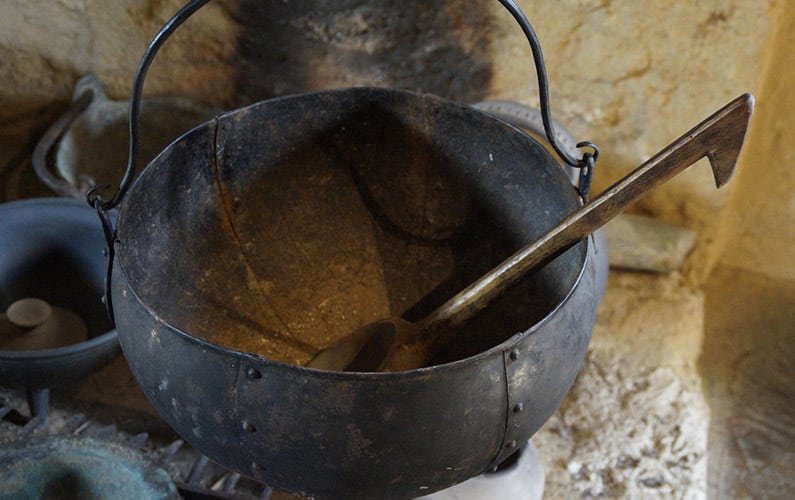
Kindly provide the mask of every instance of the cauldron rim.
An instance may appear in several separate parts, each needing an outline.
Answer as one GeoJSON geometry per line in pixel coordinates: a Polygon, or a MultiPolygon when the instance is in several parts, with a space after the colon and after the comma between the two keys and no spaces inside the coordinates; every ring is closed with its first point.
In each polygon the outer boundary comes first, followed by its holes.
{"type": "MultiPolygon", "coordinates": [[[[549,322],[569,301],[580,285],[589,263],[589,245],[593,246],[593,237],[590,236],[572,247],[571,252],[576,248],[579,253],[578,261],[579,271],[563,298],[542,318],[526,329],[513,334],[498,344],[474,355],[435,365],[400,372],[348,372],[320,370],[270,359],[261,355],[224,346],[193,335],[162,318],[136,291],[132,281],[124,270],[123,252],[116,251],[113,274],[122,273],[124,282],[128,284],[124,293],[132,294],[135,301],[156,321],[185,340],[203,348],[212,350],[220,354],[252,362],[264,367],[284,367],[305,373],[322,374],[326,377],[341,380],[355,380],[359,381],[393,379],[401,377],[415,377],[442,370],[455,370],[464,365],[468,365],[491,357],[500,352],[506,352],[549,322]]],[[[263,100],[232,110],[220,114],[213,119],[198,125],[175,139],[148,164],[132,184],[130,191],[134,191],[142,178],[144,173],[175,145],[188,135],[223,117],[228,117],[264,104],[299,98],[356,92],[381,92],[402,94],[435,101],[445,105],[457,107],[468,112],[484,115],[505,127],[511,129],[537,144],[535,139],[514,125],[498,117],[465,104],[459,103],[434,94],[394,88],[373,86],[355,86],[350,87],[284,95],[263,100]]],[[[118,208],[117,227],[120,233],[127,213],[128,204],[123,201],[118,208]]]]}

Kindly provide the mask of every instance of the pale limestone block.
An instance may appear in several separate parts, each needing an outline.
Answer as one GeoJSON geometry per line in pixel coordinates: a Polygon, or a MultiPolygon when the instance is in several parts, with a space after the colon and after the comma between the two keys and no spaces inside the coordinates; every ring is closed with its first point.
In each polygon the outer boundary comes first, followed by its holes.
{"type": "Polygon", "coordinates": [[[625,214],[615,218],[606,225],[604,230],[608,243],[609,266],[620,269],[660,272],[668,272],[680,269],[685,259],[693,249],[697,238],[696,232],[688,228],[649,217],[625,214]]]}

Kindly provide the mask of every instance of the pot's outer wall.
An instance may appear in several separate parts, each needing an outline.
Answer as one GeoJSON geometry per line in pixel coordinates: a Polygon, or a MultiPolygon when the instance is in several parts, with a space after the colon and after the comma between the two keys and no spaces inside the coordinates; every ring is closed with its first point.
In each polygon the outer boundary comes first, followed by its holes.
{"type": "MultiPolygon", "coordinates": [[[[192,169],[188,166],[213,164],[216,154],[213,142],[221,132],[213,121],[184,136],[153,162],[130,192],[122,208],[112,284],[114,309],[122,347],[137,381],[162,416],[187,441],[215,461],[279,488],[320,498],[413,498],[447,487],[486,471],[531,436],[557,407],[581,367],[600,294],[594,290],[595,270],[590,244],[582,243],[541,272],[552,274],[553,288],[565,298],[544,320],[490,350],[458,362],[402,373],[368,374],[321,372],[279,363],[210,344],[169,325],[156,304],[147,304],[142,300],[156,285],[165,301],[162,287],[173,286],[177,297],[180,276],[191,271],[191,252],[196,251],[185,234],[196,234],[191,217],[176,216],[186,210],[212,211],[213,169],[192,169]],[[190,197],[166,196],[162,193],[192,191],[190,197]],[[197,200],[206,205],[188,206],[197,200]],[[153,272],[161,281],[150,279],[153,272]]],[[[433,107],[436,112],[471,117],[491,133],[509,134],[506,143],[519,143],[524,155],[529,140],[514,129],[467,108],[409,93],[355,89],[339,92],[338,103],[356,102],[362,96],[388,102],[405,100],[433,107]]],[[[567,180],[550,159],[539,174],[565,194],[566,202],[540,211],[557,220],[538,222],[539,212],[526,204],[508,223],[519,232],[537,231],[525,222],[550,226],[576,205],[567,180]]],[[[221,124],[248,119],[253,107],[218,118],[221,124]]],[[[509,173],[500,171],[495,185],[511,185],[509,173]]],[[[333,92],[305,98],[332,101],[333,92]]],[[[206,230],[208,240],[219,237],[206,230]]],[[[530,151],[542,150],[531,143],[530,151]]]]}
{"type": "Polygon", "coordinates": [[[607,259],[598,259],[596,252],[607,252],[604,247],[597,247],[594,237],[589,237],[587,259],[581,279],[571,296],[545,321],[516,336],[513,345],[503,351],[508,385],[509,409],[504,446],[495,464],[500,463],[511,454],[517,444],[521,445],[534,434],[555,411],[572,385],[581,368],[595,322],[598,305],[605,289],[599,287],[599,267],[607,268],[607,259]]]}

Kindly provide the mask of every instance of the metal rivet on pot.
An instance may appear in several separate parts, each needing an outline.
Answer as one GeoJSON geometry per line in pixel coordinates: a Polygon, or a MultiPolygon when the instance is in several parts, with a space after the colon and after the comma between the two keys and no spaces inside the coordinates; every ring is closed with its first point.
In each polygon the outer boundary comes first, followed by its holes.
{"type": "Polygon", "coordinates": [[[517,441],[513,440],[507,444],[507,448],[512,449],[516,448],[517,446],[517,441]]]}
{"type": "Polygon", "coordinates": [[[510,351],[509,356],[512,361],[515,361],[519,359],[520,353],[518,349],[514,349],[510,351]]]}
{"type": "Polygon", "coordinates": [[[245,431],[252,433],[256,432],[256,428],[250,421],[246,420],[242,421],[242,426],[245,431]]]}
{"type": "Polygon", "coordinates": [[[247,377],[252,380],[260,379],[262,376],[260,372],[256,369],[252,367],[253,368],[248,368],[247,372],[246,373],[247,377]]]}
{"type": "Polygon", "coordinates": [[[523,411],[524,409],[524,405],[522,402],[518,402],[513,408],[513,412],[515,413],[519,413],[523,411]]]}

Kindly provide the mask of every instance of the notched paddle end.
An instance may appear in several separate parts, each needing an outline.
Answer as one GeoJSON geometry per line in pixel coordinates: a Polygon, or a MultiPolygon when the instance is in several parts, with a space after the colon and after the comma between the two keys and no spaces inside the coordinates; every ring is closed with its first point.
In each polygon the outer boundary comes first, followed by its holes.
{"type": "Polygon", "coordinates": [[[722,119],[722,125],[716,128],[711,139],[712,144],[707,155],[712,168],[716,185],[719,189],[732,178],[736,168],[736,164],[743,146],[755,104],[755,97],[749,93],[745,93],[735,99],[713,115],[712,120],[722,119]]]}

